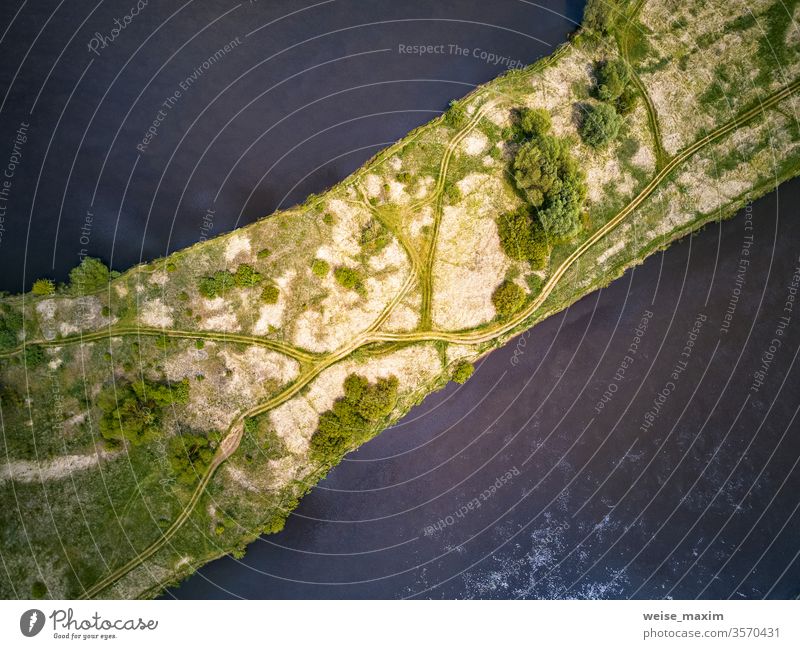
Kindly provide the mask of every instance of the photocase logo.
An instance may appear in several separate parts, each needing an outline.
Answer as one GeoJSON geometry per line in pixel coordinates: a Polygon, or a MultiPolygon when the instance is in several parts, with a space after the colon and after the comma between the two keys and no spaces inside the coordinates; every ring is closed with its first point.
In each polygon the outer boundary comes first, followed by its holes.
{"type": "Polygon", "coordinates": [[[35,609],[30,609],[22,614],[20,621],[20,629],[23,635],[27,637],[32,637],[37,635],[42,629],[45,623],[45,615],[41,610],[35,609]]]}

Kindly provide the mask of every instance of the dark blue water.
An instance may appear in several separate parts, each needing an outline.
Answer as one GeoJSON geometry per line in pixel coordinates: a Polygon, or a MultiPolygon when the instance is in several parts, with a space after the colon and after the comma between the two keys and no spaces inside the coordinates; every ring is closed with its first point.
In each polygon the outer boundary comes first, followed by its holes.
{"type": "MultiPolygon", "coordinates": [[[[167,597],[529,598],[552,597],[796,597],[798,593],[800,539],[796,352],[800,347],[799,314],[780,323],[800,248],[796,215],[800,184],[793,181],[723,226],[711,226],[488,356],[468,383],[433,395],[395,426],[346,459],[301,504],[282,533],[253,543],[243,561],[224,559],[211,563],[167,597]],[[752,233],[751,266],[737,278],[743,244],[752,233]],[[701,321],[689,358],[680,356],[699,316],[701,321]],[[739,296],[726,333],[721,332],[734,292],[739,296]],[[770,355],[762,386],[753,382],[770,355]],[[782,341],[773,356],[769,349],[777,335],[782,341]],[[669,375],[685,359],[676,381],[669,375]]],[[[449,101],[503,71],[472,54],[475,49],[528,63],[562,42],[581,14],[581,3],[475,2],[151,2],[102,50],[100,40],[130,12],[131,1],[94,4],[46,2],[2,4],[0,80],[8,92],[0,113],[0,166],[17,157],[0,232],[1,288],[18,290],[40,275],[63,279],[82,252],[102,257],[120,269],[192,243],[204,235],[205,213],[213,208],[213,235],[319,192],[348,174],[376,151],[443,110],[449,101]],[[405,44],[444,44],[448,53],[413,57],[398,53],[405,44]],[[180,85],[227,43],[228,47],[183,91],[180,85]],[[28,140],[12,148],[22,123],[28,140]],[[467,56],[449,54],[451,44],[467,50],[467,56]]]]}
{"type": "Polygon", "coordinates": [[[100,257],[119,269],[166,254],[208,236],[203,215],[214,209],[212,234],[229,230],[321,191],[348,175],[376,152],[438,114],[453,100],[500,73],[513,61],[531,62],[564,40],[582,14],[581,1],[553,2],[546,9],[520,0],[412,2],[358,0],[233,2],[220,0],[150,1],[134,16],[135,1],[77,3],[42,0],[35,3],[5,2],[0,7],[0,84],[5,96],[0,113],[0,167],[11,156],[20,124],[29,124],[9,192],[0,245],[0,289],[19,291],[43,275],[62,280],[84,253],[100,257]],[[415,44],[444,46],[444,54],[410,55],[400,51],[415,44]],[[482,51],[504,60],[504,65],[487,63],[482,51]]]}

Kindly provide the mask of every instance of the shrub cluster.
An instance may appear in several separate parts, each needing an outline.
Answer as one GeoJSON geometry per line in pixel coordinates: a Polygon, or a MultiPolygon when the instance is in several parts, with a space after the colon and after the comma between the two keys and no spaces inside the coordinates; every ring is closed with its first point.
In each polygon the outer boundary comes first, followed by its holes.
{"type": "Polygon", "coordinates": [[[361,232],[360,241],[361,249],[363,253],[369,256],[377,254],[385,248],[389,243],[391,239],[391,235],[387,228],[378,220],[372,218],[363,228],[361,232]]]}
{"type": "Polygon", "coordinates": [[[193,485],[205,472],[213,460],[219,437],[217,431],[207,435],[188,433],[184,433],[170,438],[167,445],[168,460],[171,468],[176,477],[178,483],[187,486],[193,485]]]}
{"type": "Polygon", "coordinates": [[[275,284],[269,283],[263,289],[261,294],[261,298],[264,303],[269,304],[276,304],[279,299],[280,292],[279,288],[275,284]]]}
{"type": "Polygon", "coordinates": [[[593,92],[601,103],[586,106],[579,129],[583,142],[596,149],[601,149],[617,138],[623,122],[622,116],[627,114],[633,109],[637,97],[635,88],[631,80],[632,74],[628,65],[623,59],[609,59],[597,63],[595,67],[596,84],[593,92]]]}
{"type": "Polygon", "coordinates": [[[449,108],[444,115],[444,120],[448,126],[459,129],[466,125],[467,121],[467,117],[466,110],[462,102],[455,100],[450,102],[449,108]]]}
{"type": "Polygon", "coordinates": [[[325,260],[319,259],[314,259],[311,266],[311,269],[314,274],[319,277],[325,277],[328,273],[330,269],[330,265],[325,260]]]}
{"type": "Polygon", "coordinates": [[[342,286],[360,293],[364,291],[363,284],[363,280],[361,275],[356,269],[344,266],[339,266],[334,269],[334,279],[342,286]]]}
{"type": "Polygon", "coordinates": [[[103,413],[99,421],[99,430],[105,439],[118,443],[126,440],[135,445],[146,443],[158,437],[163,428],[164,410],[175,404],[187,404],[189,396],[189,381],[185,380],[169,385],[143,380],[124,385],[110,386],[104,389],[98,397],[97,403],[103,413]]]}
{"type": "Polygon", "coordinates": [[[23,327],[23,317],[21,313],[15,310],[7,304],[3,304],[0,313],[0,349],[13,348],[19,344],[19,334],[23,327]]]}
{"type": "Polygon", "coordinates": [[[586,196],[586,187],[584,175],[569,150],[569,143],[564,139],[556,137],[550,133],[549,117],[545,117],[544,111],[527,111],[522,115],[523,127],[529,138],[519,147],[513,163],[513,170],[516,186],[528,201],[547,238],[554,241],[569,239],[575,235],[580,227],[580,215],[586,196]]]}
{"type": "Polygon", "coordinates": [[[310,446],[312,457],[325,464],[332,465],[337,463],[347,451],[365,440],[374,429],[380,420],[388,416],[396,406],[399,382],[395,375],[388,378],[379,378],[375,383],[371,383],[363,376],[351,374],[344,381],[344,396],[336,401],[331,410],[324,412],[320,417],[318,428],[311,439],[310,446]]]}
{"type": "Polygon", "coordinates": [[[453,370],[451,377],[453,381],[459,384],[463,384],[470,378],[474,371],[474,365],[466,360],[462,360],[457,364],[453,370]]]}
{"type": "Polygon", "coordinates": [[[618,136],[623,120],[612,104],[605,103],[595,104],[587,107],[580,126],[580,134],[585,143],[596,149],[603,149],[618,136]]]}
{"type": "Polygon", "coordinates": [[[492,301],[498,316],[502,319],[508,318],[515,314],[521,308],[525,301],[526,295],[525,291],[515,283],[505,279],[495,290],[492,295],[492,301]]]}
{"type": "Polygon", "coordinates": [[[541,224],[532,218],[530,210],[527,206],[523,206],[513,212],[500,216],[497,221],[499,235],[502,249],[509,258],[521,261],[528,261],[533,269],[541,269],[546,267],[550,254],[550,248],[547,237],[541,224]]]}
{"type": "Polygon", "coordinates": [[[226,271],[217,271],[211,276],[200,279],[198,286],[198,290],[202,296],[211,299],[223,294],[229,289],[233,287],[243,288],[254,287],[263,281],[264,277],[251,266],[247,264],[241,264],[234,273],[226,271]]]}
{"type": "Polygon", "coordinates": [[[69,274],[69,287],[72,292],[79,295],[90,293],[98,290],[106,286],[110,280],[111,276],[108,268],[103,262],[98,259],[90,257],[84,257],[79,265],[71,270],[69,274]]]}

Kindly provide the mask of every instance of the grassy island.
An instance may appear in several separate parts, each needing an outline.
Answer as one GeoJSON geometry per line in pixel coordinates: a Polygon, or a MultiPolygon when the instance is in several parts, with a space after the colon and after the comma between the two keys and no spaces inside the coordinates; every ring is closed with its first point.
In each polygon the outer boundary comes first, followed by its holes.
{"type": "Polygon", "coordinates": [[[449,381],[468,381],[474,361],[515,335],[609,282],[650,254],[712,221],[723,219],[800,171],[800,133],[797,119],[800,64],[797,0],[591,0],[581,29],[552,55],[522,70],[511,71],[453,103],[447,112],[377,155],[353,175],[321,195],[238,230],[122,273],[111,272],[98,260],[86,259],[62,287],[43,277],[29,293],[0,299],[0,412],[2,424],[0,479],[2,550],[0,597],[151,597],[221,554],[240,554],[257,535],[279,531],[300,498],[346,455],[449,381]]]}

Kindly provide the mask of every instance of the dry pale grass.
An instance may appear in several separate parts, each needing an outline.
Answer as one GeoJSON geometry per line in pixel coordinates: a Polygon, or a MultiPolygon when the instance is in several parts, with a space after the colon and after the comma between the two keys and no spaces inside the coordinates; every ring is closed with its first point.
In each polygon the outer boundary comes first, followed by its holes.
{"type": "Polygon", "coordinates": [[[492,294],[512,264],[501,248],[495,220],[497,214],[504,208],[494,199],[505,196],[500,179],[484,174],[471,174],[457,183],[464,197],[458,205],[444,207],[442,216],[433,273],[433,286],[432,317],[435,325],[445,330],[455,330],[477,326],[494,318],[495,310],[491,300],[492,294]]]}

